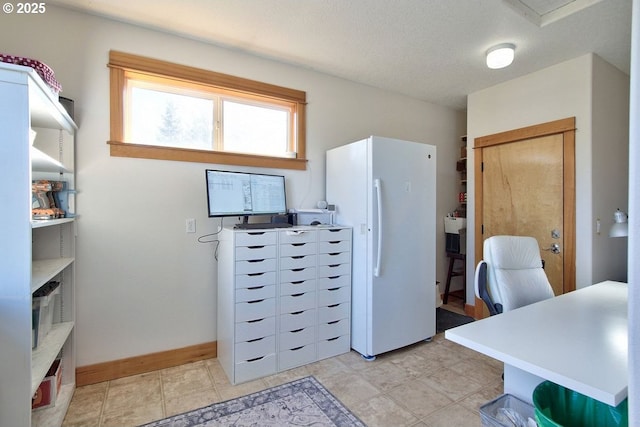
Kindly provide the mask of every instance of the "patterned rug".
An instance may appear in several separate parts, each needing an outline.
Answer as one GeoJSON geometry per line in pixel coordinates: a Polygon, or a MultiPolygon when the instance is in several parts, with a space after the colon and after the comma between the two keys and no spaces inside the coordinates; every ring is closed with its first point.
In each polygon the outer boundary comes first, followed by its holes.
{"type": "Polygon", "coordinates": [[[364,423],[343,406],[341,402],[323,387],[312,375],[304,378],[225,402],[216,403],[206,407],[147,424],[141,427],[188,427],[223,426],[254,426],[267,427],[286,426],[343,427],[359,426],[366,427],[364,423]]]}

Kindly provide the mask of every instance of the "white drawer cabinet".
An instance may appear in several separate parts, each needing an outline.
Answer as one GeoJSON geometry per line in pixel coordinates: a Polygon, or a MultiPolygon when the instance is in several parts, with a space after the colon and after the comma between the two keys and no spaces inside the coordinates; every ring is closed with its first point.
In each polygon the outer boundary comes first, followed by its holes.
{"type": "Polygon", "coordinates": [[[302,293],[311,292],[315,290],[317,285],[316,284],[317,282],[315,278],[311,279],[290,282],[286,282],[280,283],[280,295],[287,295],[298,294],[302,293]]]}
{"type": "Polygon", "coordinates": [[[335,356],[349,351],[350,347],[350,335],[345,334],[336,337],[320,340],[318,344],[318,360],[323,359],[335,356]]]}
{"type": "Polygon", "coordinates": [[[280,282],[289,282],[293,283],[311,279],[315,280],[316,274],[316,267],[304,267],[306,268],[284,269],[280,269],[280,282]]]}
{"type": "Polygon", "coordinates": [[[229,232],[225,230],[222,234],[220,245],[218,272],[218,359],[232,383],[247,381],[258,376],[276,373],[277,313],[277,235],[274,231],[259,231],[229,232]]]}
{"type": "Polygon", "coordinates": [[[317,229],[306,229],[296,230],[281,230],[279,242],[280,258],[280,277],[279,281],[281,290],[280,303],[280,328],[278,352],[278,367],[280,371],[310,363],[316,360],[316,319],[310,324],[304,321],[296,322],[296,317],[292,317],[292,313],[309,313],[315,310],[317,303],[317,267],[317,229]]]}
{"type": "Polygon", "coordinates": [[[274,315],[269,317],[261,318],[236,323],[235,328],[235,342],[242,342],[251,340],[257,337],[263,337],[272,334],[275,329],[275,319],[274,315]]]}
{"type": "Polygon", "coordinates": [[[236,303],[236,310],[235,322],[242,322],[254,320],[258,320],[275,315],[276,303],[274,297],[269,299],[264,299],[252,301],[248,301],[236,303]]]}
{"type": "Polygon", "coordinates": [[[283,350],[279,354],[279,362],[280,370],[282,371],[310,363],[316,360],[317,347],[315,343],[309,344],[283,350]]]}
{"type": "Polygon", "coordinates": [[[344,227],[318,228],[310,225],[288,229],[240,230],[226,228],[221,232],[218,271],[218,358],[230,381],[235,384],[251,380],[349,351],[350,347],[351,249],[351,228],[344,227]]]}
{"type": "Polygon", "coordinates": [[[329,323],[338,320],[348,318],[350,317],[350,303],[341,303],[323,307],[318,307],[318,320],[320,324],[325,323],[329,323]]]}
{"type": "Polygon", "coordinates": [[[244,302],[246,301],[250,302],[267,299],[271,299],[275,298],[275,285],[260,285],[256,286],[236,289],[236,301],[240,302],[244,302]]]}
{"type": "Polygon", "coordinates": [[[276,285],[276,272],[274,271],[269,272],[259,273],[239,275],[235,276],[235,282],[236,288],[246,288],[259,286],[266,285],[276,285]]]}
{"type": "Polygon", "coordinates": [[[349,287],[345,286],[340,287],[318,290],[318,306],[330,306],[336,304],[347,302],[350,302],[351,291],[349,287]]]}
{"type": "Polygon", "coordinates": [[[318,257],[318,304],[319,316],[318,359],[322,359],[350,351],[350,317],[351,295],[351,229],[322,229],[319,234],[318,257]]]}
{"type": "Polygon", "coordinates": [[[280,314],[280,331],[289,331],[297,329],[303,327],[312,326],[317,323],[317,311],[314,307],[314,309],[303,310],[290,313],[280,314]]]}

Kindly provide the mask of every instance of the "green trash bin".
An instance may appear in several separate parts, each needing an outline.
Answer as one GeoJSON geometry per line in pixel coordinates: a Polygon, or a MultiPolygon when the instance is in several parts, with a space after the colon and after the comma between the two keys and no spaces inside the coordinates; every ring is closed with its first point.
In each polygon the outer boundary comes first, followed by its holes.
{"type": "Polygon", "coordinates": [[[628,408],[626,399],[615,407],[611,406],[549,381],[544,381],[536,387],[533,393],[534,412],[538,427],[628,427],[628,408]]]}

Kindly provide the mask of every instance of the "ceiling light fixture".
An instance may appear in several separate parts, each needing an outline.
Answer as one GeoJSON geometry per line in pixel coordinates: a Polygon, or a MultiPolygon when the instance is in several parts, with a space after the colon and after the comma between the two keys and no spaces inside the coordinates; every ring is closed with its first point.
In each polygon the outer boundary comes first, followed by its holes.
{"type": "Polygon", "coordinates": [[[488,68],[493,69],[498,69],[506,67],[510,65],[513,61],[515,53],[515,45],[510,43],[505,43],[494,46],[487,51],[486,56],[486,63],[488,68]]]}

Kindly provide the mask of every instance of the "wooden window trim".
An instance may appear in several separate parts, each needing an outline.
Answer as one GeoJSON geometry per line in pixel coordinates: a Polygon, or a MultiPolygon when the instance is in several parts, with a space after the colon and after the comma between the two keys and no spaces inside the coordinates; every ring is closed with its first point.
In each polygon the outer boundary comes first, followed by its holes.
{"type": "Polygon", "coordinates": [[[306,170],[306,92],[187,66],[111,50],[109,54],[110,82],[110,141],[110,156],[184,161],[300,170],[306,170]],[[124,113],[123,106],[124,98],[125,75],[127,71],[180,80],[193,83],[207,85],[220,89],[262,96],[292,102],[295,106],[296,150],[297,158],[287,158],[204,150],[154,146],[124,142],[124,113]]]}

